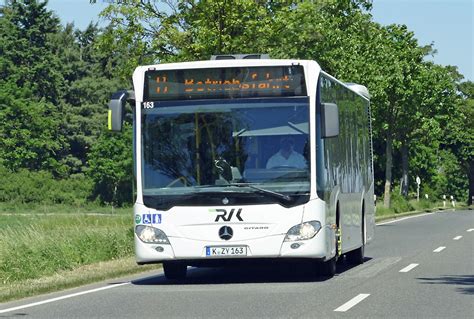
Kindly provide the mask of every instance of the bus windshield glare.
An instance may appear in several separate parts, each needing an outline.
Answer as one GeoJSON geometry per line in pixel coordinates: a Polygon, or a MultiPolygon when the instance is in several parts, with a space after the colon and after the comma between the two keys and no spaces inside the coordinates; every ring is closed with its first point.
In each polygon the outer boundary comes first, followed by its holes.
{"type": "Polygon", "coordinates": [[[292,196],[299,194],[308,194],[310,189],[309,148],[309,97],[286,97],[281,98],[228,99],[214,100],[176,101],[156,102],[150,106],[142,108],[142,162],[143,192],[144,196],[152,196],[181,195],[222,191],[228,193],[237,192],[250,194],[256,192],[255,188],[246,189],[240,186],[252,186],[292,196]]]}

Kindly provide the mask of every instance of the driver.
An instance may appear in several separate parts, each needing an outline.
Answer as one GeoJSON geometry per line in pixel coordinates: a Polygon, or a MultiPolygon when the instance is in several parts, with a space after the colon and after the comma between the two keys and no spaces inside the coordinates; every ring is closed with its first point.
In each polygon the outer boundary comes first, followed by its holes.
{"type": "Polygon", "coordinates": [[[280,142],[280,150],[269,159],[266,165],[267,170],[268,169],[282,166],[300,168],[302,169],[307,167],[306,161],[304,157],[300,154],[293,150],[294,142],[291,137],[283,137],[280,142]]]}

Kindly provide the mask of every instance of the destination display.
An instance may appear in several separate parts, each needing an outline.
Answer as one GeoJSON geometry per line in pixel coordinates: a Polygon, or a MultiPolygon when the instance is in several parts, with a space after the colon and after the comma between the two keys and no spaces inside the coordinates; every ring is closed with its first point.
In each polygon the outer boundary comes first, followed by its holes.
{"type": "Polygon", "coordinates": [[[177,100],[208,99],[234,98],[307,96],[303,70],[303,66],[271,66],[269,67],[242,67],[220,68],[173,70],[150,70],[145,72],[145,92],[144,101],[177,100]]]}

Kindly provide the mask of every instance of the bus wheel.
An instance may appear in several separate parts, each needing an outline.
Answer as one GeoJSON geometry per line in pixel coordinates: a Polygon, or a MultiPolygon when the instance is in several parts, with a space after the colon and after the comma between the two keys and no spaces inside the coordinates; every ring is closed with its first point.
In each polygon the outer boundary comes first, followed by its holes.
{"type": "Polygon", "coordinates": [[[365,218],[364,210],[363,208],[362,217],[362,223],[361,232],[362,246],[357,249],[350,252],[346,254],[347,261],[351,264],[353,264],[358,265],[363,264],[364,260],[365,237],[365,229],[366,225],[365,218]]]}
{"type": "Polygon", "coordinates": [[[334,257],[329,260],[320,264],[320,269],[319,267],[320,273],[320,275],[327,277],[333,277],[336,273],[336,265],[337,259],[338,258],[334,257]]]}
{"type": "Polygon", "coordinates": [[[358,265],[363,263],[364,261],[364,245],[361,246],[361,247],[346,254],[346,256],[348,263],[358,265]]]}
{"type": "Polygon", "coordinates": [[[187,269],[187,265],[183,263],[179,262],[163,262],[163,266],[165,277],[168,279],[183,279],[186,277],[187,269]]]}

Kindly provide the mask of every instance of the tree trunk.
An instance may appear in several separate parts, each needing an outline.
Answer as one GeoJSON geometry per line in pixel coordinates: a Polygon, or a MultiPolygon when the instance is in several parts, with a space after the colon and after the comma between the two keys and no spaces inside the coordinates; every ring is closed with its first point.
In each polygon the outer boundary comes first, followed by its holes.
{"type": "Polygon", "coordinates": [[[387,133],[386,150],[386,154],[385,175],[385,180],[384,201],[384,207],[389,208],[390,206],[391,187],[392,171],[392,138],[390,133],[387,133]]]}
{"type": "Polygon", "coordinates": [[[116,182],[114,186],[113,196],[112,203],[112,214],[114,214],[114,204],[116,200],[116,196],[118,187],[118,182],[116,182]]]}
{"type": "Polygon", "coordinates": [[[408,156],[408,144],[406,140],[405,140],[403,141],[402,142],[401,148],[402,162],[402,182],[400,186],[401,188],[401,193],[404,197],[408,197],[408,171],[409,167],[408,156]]]}

